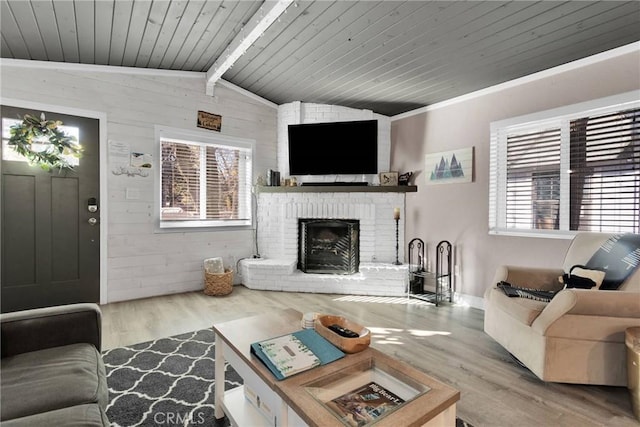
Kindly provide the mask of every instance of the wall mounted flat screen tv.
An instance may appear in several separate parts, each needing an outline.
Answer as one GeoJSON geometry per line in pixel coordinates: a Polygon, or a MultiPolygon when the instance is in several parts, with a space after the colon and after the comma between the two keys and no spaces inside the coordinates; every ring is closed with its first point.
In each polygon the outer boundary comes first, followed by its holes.
{"type": "Polygon", "coordinates": [[[378,133],[377,120],[302,124],[288,125],[289,151],[289,175],[320,175],[343,174],[377,174],[378,148],[378,133]]]}

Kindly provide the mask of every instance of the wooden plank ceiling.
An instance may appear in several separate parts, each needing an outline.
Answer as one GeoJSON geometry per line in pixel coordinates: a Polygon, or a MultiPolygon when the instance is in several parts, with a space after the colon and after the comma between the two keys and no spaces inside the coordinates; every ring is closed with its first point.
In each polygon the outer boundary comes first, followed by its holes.
{"type": "MultiPolygon", "coordinates": [[[[294,1],[222,78],[278,104],[296,101],[325,103],[372,110],[381,114],[394,115],[445,100],[640,40],[640,1],[625,1],[299,1],[294,1]]],[[[157,0],[0,0],[1,56],[6,58],[206,72],[251,19],[259,18],[262,2],[247,1],[157,0]]]]}

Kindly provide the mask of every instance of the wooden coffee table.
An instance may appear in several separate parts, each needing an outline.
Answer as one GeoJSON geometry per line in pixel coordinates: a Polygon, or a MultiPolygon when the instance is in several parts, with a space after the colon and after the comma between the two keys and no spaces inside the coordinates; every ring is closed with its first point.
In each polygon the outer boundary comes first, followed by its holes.
{"type": "Polygon", "coordinates": [[[342,393],[342,389],[379,375],[398,381],[399,386],[414,390],[412,397],[392,412],[376,420],[378,426],[418,425],[439,426],[446,425],[455,426],[456,404],[461,395],[458,391],[414,368],[371,347],[358,353],[347,355],[338,361],[303,372],[281,381],[276,380],[263,363],[249,352],[251,343],[301,330],[302,313],[292,309],[289,309],[216,324],[212,327],[216,335],[215,356],[215,416],[219,419],[226,415],[234,426],[297,426],[301,425],[318,426],[344,426],[342,422],[325,404],[327,400],[342,393]],[[225,392],[224,388],[225,366],[227,361],[243,379],[244,385],[225,392]],[[245,387],[260,401],[261,409],[245,397],[245,387]]]}

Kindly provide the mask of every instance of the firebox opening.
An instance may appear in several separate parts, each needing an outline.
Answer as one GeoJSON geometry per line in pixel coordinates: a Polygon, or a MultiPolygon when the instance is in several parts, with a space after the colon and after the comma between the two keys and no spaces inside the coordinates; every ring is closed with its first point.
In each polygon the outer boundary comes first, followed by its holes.
{"type": "Polygon", "coordinates": [[[300,218],[298,224],[298,268],[305,273],[352,274],[359,272],[359,220],[347,219],[304,219],[300,218]]]}

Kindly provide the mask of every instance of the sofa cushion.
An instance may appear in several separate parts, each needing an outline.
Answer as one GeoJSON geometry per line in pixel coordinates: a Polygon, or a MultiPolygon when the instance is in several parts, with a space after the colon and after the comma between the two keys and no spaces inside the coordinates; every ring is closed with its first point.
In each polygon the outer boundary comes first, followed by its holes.
{"type": "Polygon", "coordinates": [[[2,422],[2,427],[46,427],[55,426],[76,427],[109,426],[110,424],[103,409],[97,404],[88,404],[84,405],[79,405],[24,417],[2,422]]]}
{"type": "Polygon", "coordinates": [[[534,300],[527,298],[511,298],[495,286],[488,295],[490,299],[491,305],[503,311],[515,320],[528,326],[530,326],[533,322],[540,314],[548,304],[548,302],[534,300]]]}
{"type": "Polygon", "coordinates": [[[65,346],[50,348],[3,358],[0,373],[1,384],[0,419],[7,420],[82,404],[97,403],[105,409],[108,402],[108,395],[105,371],[101,356],[94,346],[89,344],[74,344],[65,346]]]}

